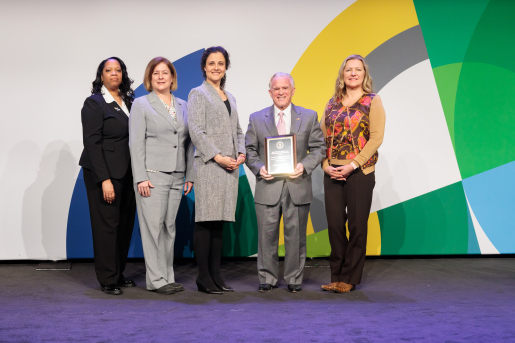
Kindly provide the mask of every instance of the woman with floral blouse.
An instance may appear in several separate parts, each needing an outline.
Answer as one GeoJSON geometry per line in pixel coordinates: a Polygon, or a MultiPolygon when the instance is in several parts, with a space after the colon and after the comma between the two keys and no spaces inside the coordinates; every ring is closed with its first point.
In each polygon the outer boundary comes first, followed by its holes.
{"type": "Polygon", "coordinates": [[[378,160],[378,148],[383,140],[385,121],[385,113],[380,97],[372,91],[372,81],[366,61],[359,55],[348,56],[341,66],[336,80],[335,93],[326,106],[323,120],[321,122],[327,148],[327,155],[322,165],[324,172],[325,203],[331,252],[330,259],[331,283],[322,286],[322,290],[330,290],[341,293],[351,292],[361,280],[366,254],[368,220],[371,207],[373,190],[375,183],[375,165],[378,160]],[[349,239],[346,234],[346,225],[348,221],[349,239]]]}

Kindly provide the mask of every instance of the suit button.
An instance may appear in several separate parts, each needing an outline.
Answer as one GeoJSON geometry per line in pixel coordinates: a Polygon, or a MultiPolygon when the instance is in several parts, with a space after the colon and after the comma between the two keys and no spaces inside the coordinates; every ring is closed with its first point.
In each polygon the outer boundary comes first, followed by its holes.
{"type": "Polygon", "coordinates": [[[174,134],[177,134],[177,131],[174,131],[174,134]]]}
{"type": "Polygon", "coordinates": [[[176,144],[174,147],[175,148],[177,148],[176,144]]]}

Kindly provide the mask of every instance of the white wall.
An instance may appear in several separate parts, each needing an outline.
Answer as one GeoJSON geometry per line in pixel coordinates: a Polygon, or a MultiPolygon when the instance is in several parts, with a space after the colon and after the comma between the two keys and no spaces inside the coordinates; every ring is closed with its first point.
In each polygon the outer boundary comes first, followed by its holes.
{"type": "Polygon", "coordinates": [[[227,88],[237,99],[242,128],[247,129],[249,114],[271,104],[267,89],[269,76],[278,71],[290,72],[304,51],[323,28],[354,1],[328,0],[316,3],[310,0],[282,1],[99,1],[0,1],[0,186],[0,259],[66,259],[66,223],[71,196],[79,169],[78,162],[82,148],[80,112],[84,100],[88,95],[99,61],[113,55],[123,58],[137,87],[141,82],[144,69],[150,58],[161,55],[173,61],[199,49],[215,45],[223,45],[231,54],[232,67],[229,71],[227,88]]]}

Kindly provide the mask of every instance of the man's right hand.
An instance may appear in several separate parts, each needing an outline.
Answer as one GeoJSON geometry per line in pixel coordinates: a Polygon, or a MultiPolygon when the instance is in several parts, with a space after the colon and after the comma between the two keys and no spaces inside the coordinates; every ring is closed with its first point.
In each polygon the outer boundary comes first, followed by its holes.
{"type": "Polygon", "coordinates": [[[154,187],[149,180],[147,180],[138,183],[138,191],[141,196],[146,197],[150,197],[151,194],[150,189],[150,188],[154,188],[154,187]]]}
{"type": "Polygon", "coordinates": [[[267,180],[271,180],[275,178],[272,175],[268,174],[267,170],[266,170],[265,166],[262,166],[260,169],[260,175],[263,179],[267,180]]]}

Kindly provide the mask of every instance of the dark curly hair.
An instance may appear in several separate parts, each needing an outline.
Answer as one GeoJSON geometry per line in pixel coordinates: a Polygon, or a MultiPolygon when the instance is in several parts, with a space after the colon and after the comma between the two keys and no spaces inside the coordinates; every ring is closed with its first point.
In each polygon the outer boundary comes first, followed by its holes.
{"type": "MultiPolygon", "coordinates": [[[[226,65],[226,70],[228,70],[230,66],[230,61],[229,54],[223,47],[219,46],[215,46],[213,47],[207,48],[204,52],[201,59],[201,70],[203,74],[204,79],[206,79],[206,73],[204,69],[206,65],[207,58],[208,58],[210,54],[218,52],[222,53],[225,59],[226,65]]],[[[227,77],[226,73],[222,79],[221,80],[220,87],[223,91],[226,81],[227,77]]]]}
{"type": "Polygon", "coordinates": [[[91,94],[100,94],[103,92],[101,91],[103,84],[101,78],[103,71],[105,65],[108,60],[114,60],[118,61],[121,67],[122,71],[122,81],[119,87],[121,97],[124,102],[127,106],[131,105],[135,98],[134,92],[131,86],[134,81],[129,78],[126,66],[123,61],[119,58],[113,56],[106,59],[101,62],[98,67],[95,80],[92,83],[92,87],[91,94]]]}

